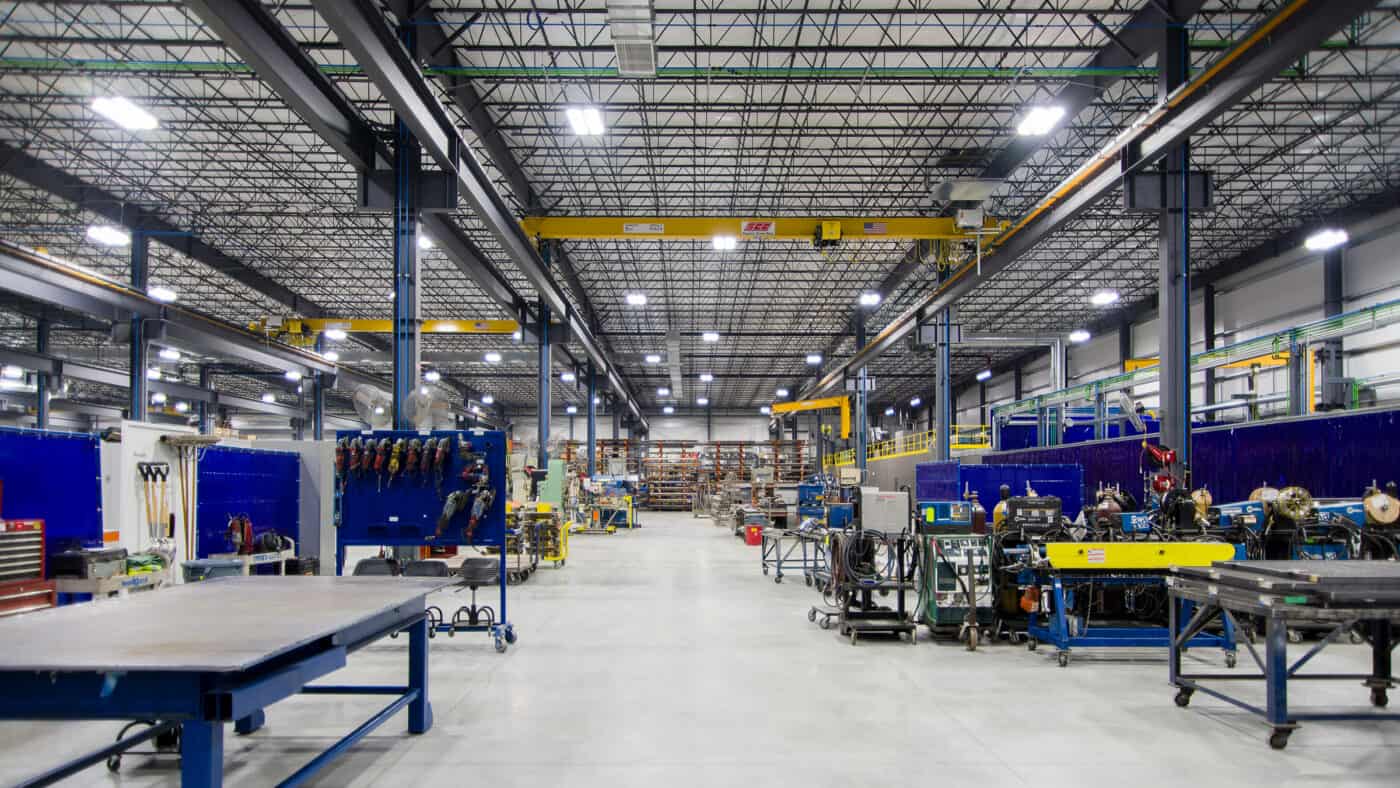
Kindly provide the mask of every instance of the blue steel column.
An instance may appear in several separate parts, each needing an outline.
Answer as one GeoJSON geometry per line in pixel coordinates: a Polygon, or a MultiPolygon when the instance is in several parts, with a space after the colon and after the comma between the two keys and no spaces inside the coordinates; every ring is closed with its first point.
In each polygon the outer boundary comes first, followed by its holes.
{"type": "MultiPolygon", "coordinates": [[[[1191,407],[1190,336],[1189,177],[1189,142],[1184,142],[1168,154],[1163,163],[1166,203],[1160,216],[1159,239],[1159,332],[1160,374],[1159,379],[1160,443],[1177,450],[1184,466],[1190,465],[1190,411],[1191,407]]],[[[1189,35],[1174,1],[1167,4],[1173,15],[1165,27],[1165,38],[1159,54],[1159,98],[1163,99],[1188,79],[1190,66],[1189,35]]]]}
{"type": "MultiPolygon", "coordinates": [[[[311,382],[312,388],[312,440],[320,441],[324,439],[324,423],[325,395],[323,374],[319,371],[313,373],[311,382]]],[[[315,348],[316,352],[320,354],[324,352],[324,335],[318,333],[315,348]]]]}
{"type": "MultiPolygon", "coordinates": [[[[147,417],[147,346],[144,331],[144,318],[134,316],[131,322],[129,368],[129,392],[128,419],[135,421],[145,421],[147,417]]],[[[146,292],[149,240],[145,233],[137,231],[132,233],[130,263],[132,288],[142,293],[146,292]]]]}
{"type": "MultiPolygon", "coordinates": [[[[49,394],[48,390],[50,382],[48,374],[38,373],[36,377],[36,429],[47,429],[49,425],[49,394]]],[[[46,355],[49,349],[50,327],[50,321],[46,318],[40,318],[37,322],[36,351],[41,355],[46,355]]]]}
{"type": "Polygon", "coordinates": [[[952,315],[950,309],[944,308],[936,317],[937,358],[936,363],[936,386],[934,407],[936,422],[934,428],[935,460],[949,460],[951,456],[951,435],[953,410],[951,380],[951,359],[952,315]]]}
{"type": "MultiPolygon", "coordinates": [[[[1216,347],[1215,337],[1216,325],[1216,289],[1214,283],[1208,283],[1203,289],[1203,327],[1204,349],[1208,352],[1216,347]]],[[[1206,370],[1204,376],[1204,405],[1209,406],[1216,404],[1216,369],[1212,367],[1206,370]]],[[[1207,411],[1205,421],[1215,421],[1215,411],[1207,411]]]]}
{"type": "MultiPolygon", "coordinates": [[[[207,434],[211,433],[209,421],[209,404],[202,400],[196,404],[198,421],[198,429],[200,434],[207,434]]],[[[198,369],[198,380],[200,388],[208,390],[210,386],[210,375],[208,367],[204,365],[200,365],[198,369]]]]}
{"type": "MultiPolygon", "coordinates": [[[[855,428],[856,432],[855,455],[856,467],[864,472],[867,466],[868,435],[867,422],[867,367],[861,366],[857,371],[855,413],[856,421],[855,428]]],[[[866,346],[866,319],[864,307],[857,307],[854,318],[855,338],[855,351],[858,352],[866,346]]]]}
{"type": "Polygon", "coordinates": [[[540,323],[539,328],[538,419],[538,444],[537,467],[545,470],[548,466],[548,442],[550,431],[551,387],[552,371],[549,332],[550,310],[542,298],[539,304],[540,323]]]}
{"type": "Polygon", "coordinates": [[[588,365],[587,404],[587,473],[590,478],[595,475],[597,428],[596,420],[597,414],[597,378],[595,365],[590,361],[588,365]]]}
{"type": "MultiPolygon", "coordinates": [[[[418,300],[419,266],[417,241],[418,227],[418,187],[421,168],[421,147],[402,118],[395,115],[394,284],[393,409],[395,430],[413,429],[406,411],[408,400],[418,385],[420,353],[419,328],[420,311],[418,300]]],[[[416,33],[413,25],[404,25],[400,30],[401,41],[410,52],[415,51],[414,40],[416,33]]]]}

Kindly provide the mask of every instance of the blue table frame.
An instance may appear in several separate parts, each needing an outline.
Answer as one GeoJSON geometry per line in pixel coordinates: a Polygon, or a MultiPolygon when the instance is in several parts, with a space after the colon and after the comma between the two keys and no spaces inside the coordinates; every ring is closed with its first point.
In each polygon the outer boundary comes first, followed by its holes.
{"type": "MultiPolygon", "coordinates": [[[[308,631],[309,638],[288,650],[243,663],[236,669],[113,668],[96,670],[56,663],[48,668],[0,669],[0,719],[55,720],[156,720],[158,725],[62,764],[20,785],[47,785],[133,747],[177,723],[181,729],[181,785],[190,788],[222,785],[225,723],[234,722],[237,734],[249,734],[263,726],[265,707],[296,694],[354,694],[392,697],[388,705],[279,784],[283,786],[298,786],[406,706],[409,732],[417,735],[431,729],[433,718],[428,692],[428,626],[425,596],[440,584],[420,581],[413,583],[384,583],[386,607],[330,631],[308,631]],[[317,685],[310,682],[345,666],[348,654],[400,630],[409,632],[407,683],[402,685],[317,685]]],[[[80,622],[118,640],[131,614],[146,615],[146,610],[127,611],[125,606],[101,606],[103,613],[80,622]]],[[[192,585],[197,586],[227,586],[232,594],[236,582],[264,583],[273,578],[228,578],[192,585]]],[[[238,643],[238,621],[205,622],[208,627],[227,627],[229,643],[238,643]]],[[[189,585],[156,593],[171,600],[188,596],[189,585]]],[[[54,617],[51,627],[71,627],[75,624],[54,617]]],[[[24,617],[37,622],[47,614],[24,617]]],[[[0,625],[1,639],[10,629],[0,625]]],[[[74,611],[87,605],[60,609],[74,611]]]]}

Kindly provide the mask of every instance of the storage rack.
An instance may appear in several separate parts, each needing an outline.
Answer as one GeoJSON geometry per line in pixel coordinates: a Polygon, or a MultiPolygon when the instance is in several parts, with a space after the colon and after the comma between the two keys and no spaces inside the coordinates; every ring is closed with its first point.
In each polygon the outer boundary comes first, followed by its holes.
{"type": "Polygon", "coordinates": [[[654,441],[646,444],[647,453],[643,460],[643,479],[646,491],[645,504],[650,510],[690,510],[698,488],[699,470],[699,456],[696,443],[691,441],[654,441]]]}

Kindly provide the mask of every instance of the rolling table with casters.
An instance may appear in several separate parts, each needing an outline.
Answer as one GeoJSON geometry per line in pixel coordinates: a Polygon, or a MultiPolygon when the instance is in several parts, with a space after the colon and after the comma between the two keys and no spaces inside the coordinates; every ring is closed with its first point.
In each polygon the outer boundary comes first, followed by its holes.
{"type": "MultiPolygon", "coordinates": [[[[1174,702],[1184,708],[1197,690],[1264,718],[1271,728],[1269,745],[1282,750],[1301,720],[1398,720],[1400,715],[1377,712],[1294,712],[1289,709],[1287,694],[1290,680],[1351,680],[1368,689],[1372,706],[1383,708],[1388,704],[1388,690],[1395,686],[1391,662],[1393,624],[1400,620],[1400,564],[1388,561],[1298,561],[1220,562],[1211,567],[1176,568],[1167,579],[1172,600],[1195,602],[1197,610],[1176,637],[1169,659],[1169,682],[1178,689],[1174,702]],[[1265,629],[1265,652],[1262,659],[1250,641],[1245,644],[1260,672],[1255,674],[1191,674],[1183,672],[1181,655],[1186,641],[1214,618],[1232,622],[1239,614],[1262,618],[1265,629]],[[1301,673],[1302,668],[1331,642],[1348,631],[1359,631],[1371,645],[1372,666],[1370,674],[1301,673]],[[1299,624],[1328,625],[1332,631],[1294,662],[1288,663],[1288,629],[1299,624]],[[1261,707],[1201,683],[1224,680],[1253,680],[1265,683],[1266,705],[1261,707]]],[[[1173,620],[1178,606],[1172,604],[1173,620]]]]}
{"type": "Polygon", "coordinates": [[[20,783],[24,786],[48,785],[105,760],[120,764],[119,754],[142,742],[179,729],[182,785],[187,788],[222,785],[225,722],[233,722],[239,735],[255,732],[264,722],[264,707],[296,694],[380,695],[393,702],[282,782],[282,786],[299,785],[406,706],[409,733],[424,733],[433,725],[428,693],[428,625],[425,596],[451,581],[410,579],[387,583],[378,577],[223,577],[132,597],[118,604],[70,606],[0,621],[0,642],[26,644],[22,649],[0,649],[0,719],[149,721],[149,728],[20,783]],[[315,685],[310,682],[345,666],[349,653],[402,629],[409,631],[407,682],[379,685],[315,685]]]}

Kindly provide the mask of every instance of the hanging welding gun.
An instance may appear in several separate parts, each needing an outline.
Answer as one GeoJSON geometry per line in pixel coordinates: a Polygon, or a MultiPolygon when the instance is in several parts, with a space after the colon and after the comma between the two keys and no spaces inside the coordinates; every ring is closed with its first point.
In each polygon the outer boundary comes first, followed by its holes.
{"type": "Polygon", "coordinates": [[[426,540],[433,541],[440,537],[452,519],[466,507],[470,494],[465,490],[456,490],[447,496],[437,522],[434,534],[426,540]]]}
{"type": "Polygon", "coordinates": [[[363,441],[359,436],[348,443],[348,473],[360,478],[363,474],[363,469],[362,465],[364,450],[364,445],[363,441]]]}
{"type": "Polygon", "coordinates": [[[483,465],[479,480],[475,486],[472,506],[469,514],[468,521],[463,533],[465,542],[470,544],[474,537],[475,530],[481,519],[489,510],[494,502],[494,489],[490,486],[488,473],[483,465]]]}
{"type": "Polygon", "coordinates": [[[444,437],[439,440],[433,462],[436,488],[439,498],[443,497],[443,484],[452,448],[451,437],[444,437]]]}
{"type": "Polygon", "coordinates": [[[403,471],[406,478],[417,474],[419,470],[419,464],[422,453],[423,445],[421,439],[413,438],[408,445],[405,454],[404,468],[403,471]]]}
{"type": "Polygon", "coordinates": [[[375,446],[375,454],[373,464],[373,469],[378,478],[378,489],[382,491],[383,487],[383,475],[388,458],[391,442],[389,438],[381,438],[375,446]]]}
{"type": "Polygon", "coordinates": [[[388,485],[391,486],[394,479],[401,471],[403,467],[402,463],[405,450],[406,442],[402,437],[393,442],[388,467],[388,485]]]}
{"type": "Polygon", "coordinates": [[[255,550],[255,543],[252,524],[248,515],[244,514],[229,515],[228,525],[226,531],[226,536],[233,547],[233,552],[240,555],[252,554],[255,550]]]}
{"type": "Polygon", "coordinates": [[[428,482],[429,476],[432,472],[436,449],[437,439],[430,437],[423,443],[419,460],[419,474],[421,478],[421,483],[424,487],[428,482]]]}
{"type": "Polygon", "coordinates": [[[337,484],[341,491],[344,492],[345,484],[348,440],[345,438],[341,438],[335,443],[334,456],[334,464],[337,484]]]}

